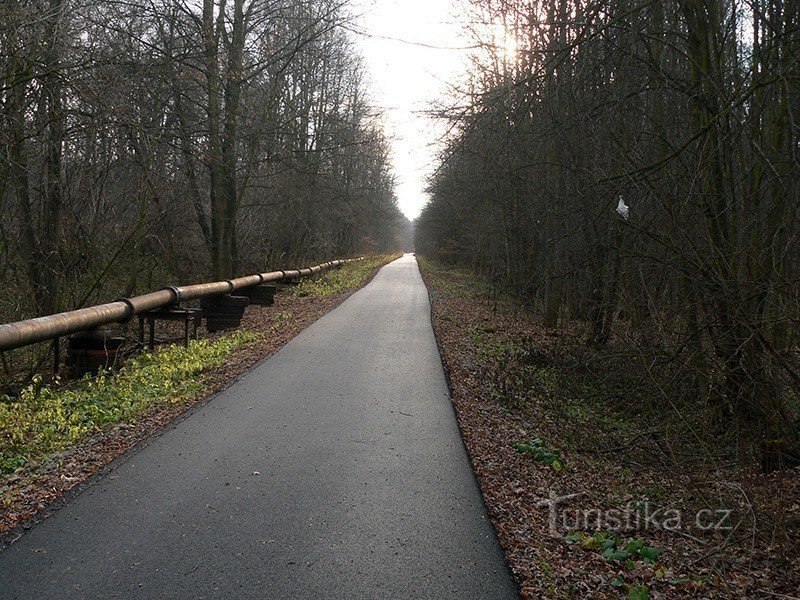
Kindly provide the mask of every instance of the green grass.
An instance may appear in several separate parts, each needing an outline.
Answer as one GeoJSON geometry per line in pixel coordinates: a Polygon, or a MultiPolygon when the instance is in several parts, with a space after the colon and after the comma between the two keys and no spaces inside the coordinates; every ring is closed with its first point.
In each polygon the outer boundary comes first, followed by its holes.
{"type": "Polygon", "coordinates": [[[457,298],[471,298],[484,297],[490,295],[491,289],[484,279],[475,275],[471,270],[463,267],[447,266],[439,261],[416,255],[421,268],[441,289],[444,293],[457,298]]]}
{"type": "Polygon", "coordinates": [[[273,317],[273,321],[270,330],[271,333],[276,331],[282,327],[289,325],[294,319],[294,314],[290,311],[280,311],[275,313],[273,317]]]}
{"type": "Polygon", "coordinates": [[[6,475],[35,464],[54,453],[74,446],[88,436],[110,424],[128,422],[149,408],[157,405],[180,404],[196,398],[205,388],[204,373],[220,365],[234,349],[257,339],[262,335],[249,332],[237,332],[216,341],[192,341],[189,348],[170,346],[132,359],[116,373],[105,372],[95,377],[87,377],[68,387],[52,388],[42,386],[42,379],[37,376],[18,398],[4,397],[0,403],[0,475],[6,475]]]}
{"type": "Polygon", "coordinates": [[[362,260],[346,264],[338,269],[332,269],[316,277],[305,279],[294,289],[294,297],[324,297],[357,287],[364,283],[375,269],[399,257],[399,254],[386,254],[367,257],[362,260]]]}

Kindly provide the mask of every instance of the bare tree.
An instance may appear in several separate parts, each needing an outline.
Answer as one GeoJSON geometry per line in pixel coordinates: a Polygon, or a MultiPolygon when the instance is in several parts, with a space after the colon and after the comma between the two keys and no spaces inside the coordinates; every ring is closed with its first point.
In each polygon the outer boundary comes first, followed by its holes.
{"type": "Polygon", "coordinates": [[[730,424],[756,444],[773,439],[786,446],[797,445],[798,388],[796,347],[798,339],[798,175],[797,79],[800,54],[797,3],[730,0],[685,0],[672,2],[483,0],[471,3],[475,22],[496,24],[473,30],[482,48],[473,58],[477,67],[452,108],[440,111],[453,125],[430,189],[433,198],[417,224],[417,245],[425,251],[455,260],[465,260],[500,277],[503,283],[542,308],[544,324],[554,327],[560,318],[586,322],[587,342],[603,348],[617,332],[682,364],[682,395],[700,394],[717,422],[730,424]]]}

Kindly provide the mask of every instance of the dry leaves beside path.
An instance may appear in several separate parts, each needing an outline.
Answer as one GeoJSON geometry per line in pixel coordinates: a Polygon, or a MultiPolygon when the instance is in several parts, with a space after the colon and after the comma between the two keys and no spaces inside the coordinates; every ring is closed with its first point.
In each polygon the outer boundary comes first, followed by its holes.
{"type": "MultiPolygon", "coordinates": [[[[763,477],[756,469],[722,465],[717,471],[683,456],[668,459],[671,448],[644,426],[635,411],[620,416],[592,398],[569,401],[578,385],[569,382],[562,366],[588,360],[579,330],[544,330],[534,315],[486,288],[475,275],[421,260],[421,268],[432,299],[432,318],[461,431],[491,518],[524,598],[795,598],[800,584],[797,542],[800,525],[800,474],[795,470],[763,477]],[[668,509],[678,509],[685,520],[702,510],[731,507],[731,528],[699,532],[691,521],[669,532],[663,528],[668,509]],[[651,520],[625,520],[614,531],[593,527],[594,518],[579,519],[579,511],[619,511],[627,517],[633,505],[660,512],[651,520]],[[549,502],[552,493],[563,499],[556,502],[555,531],[551,530],[549,502]]],[[[627,374],[615,371],[607,374],[613,380],[623,379],[627,374]]]]}

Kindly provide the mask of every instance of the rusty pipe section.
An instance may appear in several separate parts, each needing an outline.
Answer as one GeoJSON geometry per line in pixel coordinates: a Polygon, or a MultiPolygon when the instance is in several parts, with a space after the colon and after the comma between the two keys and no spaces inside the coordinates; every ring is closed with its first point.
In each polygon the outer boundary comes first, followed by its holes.
{"type": "Polygon", "coordinates": [[[58,337],[71,333],[95,328],[108,323],[123,321],[127,319],[131,311],[130,305],[122,300],[97,306],[45,316],[8,324],[0,325],[0,350],[11,349],[58,337]]]}
{"type": "MultiPolygon", "coordinates": [[[[165,288],[165,289],[130,298],[121,299],[120,301],[125,303],[129,306],[130,310],[129,314],[122,320],[126,320],[138,313],[150,311],[180,301],[175,288],[165,288]]],[[[3,325],[0,325],[0,330],[2,330],[3,325]]]]}
{"type": "Polygon", "coordinates": [[[179,301],[185,301],[192,300],[204,297],[219,295],[229,293],[233,290],[233,286],[230,280],[225,281],[211,282],[178,287],[176,289],[179,295],[179,301]]]}
{"type": "Polygon", "coordinates": [[[0,351],[9,350],[114,323],[125,322],[138,314],[190,300],[229,293],[264,283],[305,276],[320,272],[332,267],[363,258],[338,260],[300,270],[276,271],[242,277],[231,280],[197,284],[177,287],[170,287],[157,291],[96,306],[0,325],[0,351]]]}
{"type": "Polygon", "coordinates": [[[284,278],[284,271],[275,271],[273,272],[261,273],[262,283],[274,282],[279,281],[284,278]]]}
{"type": "Polygon", "coordinates": [[[263,278],[261,274],[258,274],[230,280],[233,291],[250,287],[263,283],[263,278]]]}

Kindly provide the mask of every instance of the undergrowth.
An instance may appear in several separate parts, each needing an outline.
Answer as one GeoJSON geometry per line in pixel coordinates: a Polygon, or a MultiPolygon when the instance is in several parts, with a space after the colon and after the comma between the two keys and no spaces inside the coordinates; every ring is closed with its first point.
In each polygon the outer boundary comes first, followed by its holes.
{"type": "MultiPolygon", "coordinates": [[[[629,598],[647,598],[651,588],[676,594],[713,584],[723,590],[738,589],[744,573],[758,572],[758,565],[768,564],[786,589],[797,581],[797,528],[795,484],[791,473],[762,477],[752,456],[739,456],[741,448],[735,429],[723,427],[702,401],[683,366],[655,336],[633,339],[622,330],[601,348],[587,344],[586,324],[576,321],[563,322],[555,329],[539,325],[540,314],[482,283],[480,275],[423,258],[420,262],[434,302],[434,323],[441,328],[456,364],[471,376],[465,388],[501,407],[515,433],[496,446],[513,448],[536,466],[532,473],[558,471],[563,486],[581,490],[574,503],[588,514],[630,513],[632,506],[643,506],[653,514],[675,509],[685,518],[677,528],[654,533],[636,524],[633,529],[646,537],[622,543],[621,537],[600,537],[587,520],[587,532],[573,530],[566,539],[596,550],[624,572],[610,582],[611,588],[629,598]],[[698,521],[699,515],[724,514],[729,521],[709,527],[698,521]],[[664,552],[650,544],[663,543],[664,552]]],[[[521,470],[508,477],[521,496],[534,491],[521,488],[527,471],[521,470]]],[[[503,468],[516,469],[521,461],[509,461],[503,468]]]]}
{"type": "Polygon", "coordinates": [[[442,263],[418,255],[417,259],[422,270],[436,280],[437,285],[448,295],[459,298],[467,298],[488,297],[492,295],[490,286],[480,279],[474,277],[470,271],[462,267],[455,266],[447,266],[442,263]]]}
{"type": "Polygon", "coordinates": [[[131,360],[117,372],[102,372],[94,377],[86,377],[71,385],[62,387],[44,385],[39,375],[15,399],[4,395],[0,402],[0,475],[6,475],[35,464],[51,454],[73,446],[83,439],[110,424],[126,422],[153,406],[161,404],[180,404],[193,399],[205,389],[204,373],[219,366],[234,349],[257,340],[262,334],[239,331],[215,341],[205,340],[191,342],[189,348],[174,345],[141,355],[131,360]]]}

